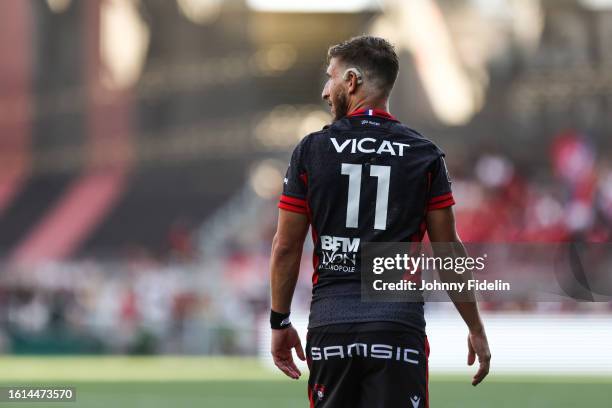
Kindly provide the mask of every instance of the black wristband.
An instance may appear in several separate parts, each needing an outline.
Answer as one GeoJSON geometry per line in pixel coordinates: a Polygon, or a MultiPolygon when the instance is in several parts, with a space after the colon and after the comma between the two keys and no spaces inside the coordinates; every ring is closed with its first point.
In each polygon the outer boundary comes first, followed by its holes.
{"type": "Polygon", "coordinates": [[[291,313],[279,313],[272,310],[270,312],[270,322],[271,328],[277,330],[281,329],[285,329],[291,326],[291,323],[289,317],[291,313]]]}

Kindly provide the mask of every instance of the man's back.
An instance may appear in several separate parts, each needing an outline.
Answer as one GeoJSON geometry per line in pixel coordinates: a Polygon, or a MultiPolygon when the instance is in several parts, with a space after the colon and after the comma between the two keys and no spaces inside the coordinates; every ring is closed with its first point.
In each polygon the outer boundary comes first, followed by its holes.
{"type": "Polygon", "coordinates": [[[401,124],[385,112],[365,108],[335,122],[321,131],[308,136],[297,146],[292,157],[279,207],[288,211],[305,212],[309,215],[315,244],[313,259],[313,297],[309,328],[333,324],[378,321],[396,322],[424,330],[423,308],[421,303],[361,303],[360,298],[360,247],[362,242],[420,242],[425,232],[425,217],[428,209],[448,207],[454,203],[441,152],[435,145],[415,131],[401,124]]]}

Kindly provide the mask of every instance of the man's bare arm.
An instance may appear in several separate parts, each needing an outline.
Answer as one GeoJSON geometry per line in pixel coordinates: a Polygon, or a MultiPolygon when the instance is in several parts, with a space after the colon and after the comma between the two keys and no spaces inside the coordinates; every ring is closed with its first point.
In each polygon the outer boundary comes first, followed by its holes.
{"type": "MultiPolygon", "coordinates": [[[[294,292],[298,277],[303,245],[309,226],[307,215],[287,211],[280,209],[277,231],[273,239],[271,261],[271,307],[274,312],[281,313],[289,313],[294,292]]],[[[297,331],[292,326],[282,329],[272,330],[271,354],[277,367],[291,378],[295,379],[299,378],[301,374],[294,362],[291,349],[296,348],[296,353],[301,360],[305,360],[304,352],[297,331]]]]}
{"type": "MultiPolygon", "coordinates": [[[[490,361],[491,356],[484,328],[475,297],[472,301],[459,301],[452,299],[456,308],[468,327],[469,331],[468,342],[468,365],[473,365],[477,356],[480,365],[479,369],[473,378],[472,384],[477,385],[485,378],[489,371],[490,361]]],[[[448,207],[443,209],[435,210],[428,212],[427,217],[428,234],[431,242],[434,244],[439,242],[444,244],[437,248],[440,253],[436,253],[437,256],[443,256],[450,255],[454,257],[466,257],[467,253],[456,231],[455,224],[454,213],[452,207],[448,207]]],[[[472,277],[468,275],[464,275],[461,279],[468,279],[472,277]]],[[[441,273],[441,279],[445,280],[445,274],[441,273]]]]}
{"type": "Polygon", "coordinates": [[[309,224],[308,219],[305,215],[280,209],[279,214],[278,227],[272,243],[271,266],[271,304],[274,311],[281,313],[289,313],[292,299],[299,272],[299,267],[305,238],[308,231],[309,224]]]}

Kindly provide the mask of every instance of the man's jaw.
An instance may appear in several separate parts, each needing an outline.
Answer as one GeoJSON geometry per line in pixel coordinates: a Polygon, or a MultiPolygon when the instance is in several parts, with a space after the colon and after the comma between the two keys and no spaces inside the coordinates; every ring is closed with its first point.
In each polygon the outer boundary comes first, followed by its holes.
{"type": "Polygon", "coordinates": [[[336,119],[337,120],[344,118],[349,112],[348,111],[349,106],[348,95],[341,93],[339,93],[335,99],[330,102],[332,102],[336,119]]]}
{"type": "Polygon", "coordinates": [[[334,120],[339,120],[345,117],[348,113],[346,110],[340,109],[340,111],[336,105],[333,105],[331,111],[332,115],[334,118],[334,120]]]}
{"type": "Polygon", "coordinates": [[[327,102],[330,112],[330,113],[334,119],[335,120],[339,119],[336,116],[336,110],[333,103],[329,102],[327,102]]]}
{"type": "Polygon", "coordinates": [[[328,105],[330,108],[330,112],[335,121],[341,119],[347,115],[348,113],[345,106],[346,104],[342,96],[338,96],[334,102],[334,97],[330,97],[327,101],[328,105]]]}

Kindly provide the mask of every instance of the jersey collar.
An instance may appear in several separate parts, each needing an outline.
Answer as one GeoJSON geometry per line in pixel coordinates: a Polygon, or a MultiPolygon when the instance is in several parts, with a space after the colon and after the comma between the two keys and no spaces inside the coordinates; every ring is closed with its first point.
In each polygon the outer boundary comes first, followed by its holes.
{"type": "Polygon", "coordinates": [[[347,115],[347,117],[370,116],[383,118],[395,121],[399,121],[389,113],[383,110],[367,108],[356,110],[347,115]]]}

